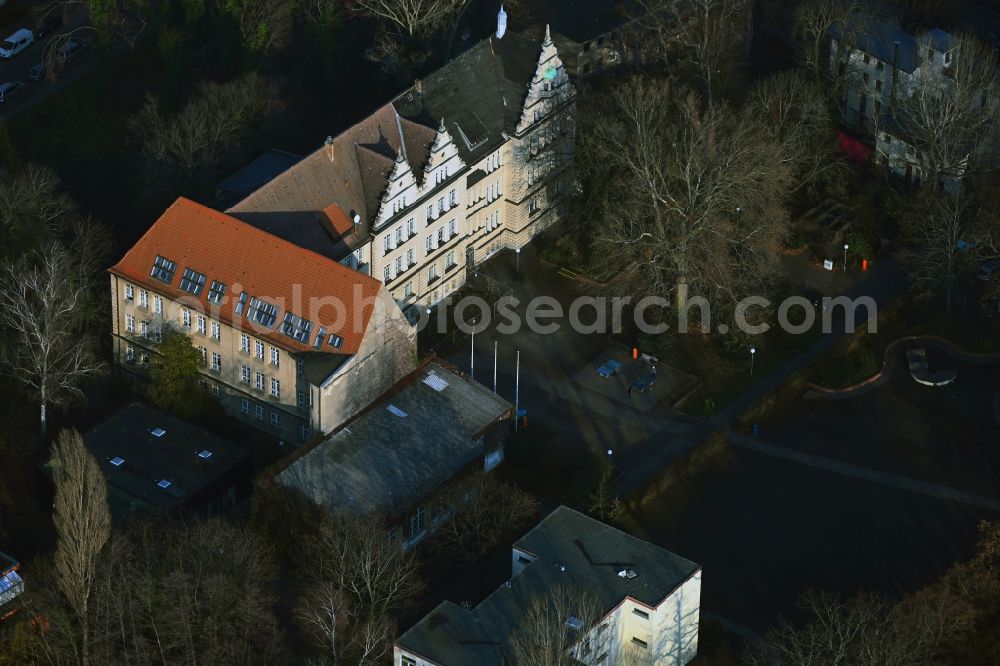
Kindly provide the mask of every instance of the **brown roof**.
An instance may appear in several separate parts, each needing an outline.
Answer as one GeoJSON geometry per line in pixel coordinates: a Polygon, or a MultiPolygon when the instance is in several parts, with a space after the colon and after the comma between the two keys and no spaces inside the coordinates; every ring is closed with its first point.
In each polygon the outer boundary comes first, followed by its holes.
{"type": "Polygon", "coordinates": [[[429,157],[429,151],[436,135],[435,129],[398,117],[392,105],[388,104],[307,156],[303,160],[227,210],[232,215],[292,242],[338,259],[367,239],[369,224],[375,217],[396,157],[401,151],[407,155],[418,179],[429,157]],[[318,217],[314,214],[324,211],[334,203],[350,218],[356,213],[361,219],[356,238],[345,244],[342,238],[326,238],[316,233],[318,217]]]}
{"type": "Polygon", "coordinates": [[[320,351],[353,355],[358,351],[374,307],[374,299],[382,286],[380,282],[309,250],[304,249],[227,215],[182,197],[173,203],[143,236],[109,272],[175,299],[183,298],[223,321],[292,351],[316,351],[312,343],[320,327],[343,338],[342,346],[336,349],[324,343],[320,351]],[[242,291],[279,307],[275,324],[267,329],[245,318],[250,307],[245,307],[241,315],[235,313],[234,307],[242,291]],[[305,344],[279,332],[286,310],[312,322],[310,344],[305,344]],[[197,297],[179,287],[186,267],[206,276],[205,285],[197,297]],[[176,263],[176,268],[169,284],[150,276],[157,255],[176,263]],[[220,306],[206,300],[214,279],[226,283],[227,291],[220,306]],[[344,305],[346,317],[342,316],[330,302],[334,300],[344,305]]]}

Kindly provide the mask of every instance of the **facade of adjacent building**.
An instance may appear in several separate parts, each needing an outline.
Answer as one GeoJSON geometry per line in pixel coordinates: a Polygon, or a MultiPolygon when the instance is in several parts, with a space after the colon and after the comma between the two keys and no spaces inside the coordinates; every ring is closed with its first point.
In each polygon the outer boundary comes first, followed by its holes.
{"type": "Polygon", "coordinates": [[[542,42],[506,30],[506,17],[502,14],[496,34],[477,44],[340,135],[328,138],[321,147],[227,210],[230,215],[380,280],[411,320],[455,292],[482,261],[502,249],[518,249],[565,214],[565,201],[572,187],[576,95],[547,27],[542,42]]]}
{"type": "Polygon", "coordinates": [[[394,663],[398,666],[500,666],[511,661],[511,636],[517,632],[533,599],[549,596],[558,588],[589,593],[603,608],[589,627],[571,613],[565,618],[554,618],[567,630],[567,653],[580,663],[589,666],[631,663],[670,666],[686,665],[697,656],[702,567],[672,553],[606,525],[567,507],[559,507],[512,547],[512,578],[478,605],[470,609],[445,601],[401,636],[394,646],[394,663]]]}
{"type": "MultiPolygon", "coordinates": [[[[936,28],[920,35],[912,35],[895,22],[873,21],[862,28],[836,29],[831,39],[831,66],[838,69],[830,74],[843,82],[842,100],[845,124],[868,138],[875,146],[875,160],[902,181],[919,185],[924,177],[916,149],[899,128],[894,115],[901,100],[911,95],[917,84],[939,86],[943,95],[947,95],[951,82],[949,71],[959,47],[956,37],[936,28]]],[[[943,181],[944,191],[957,191],[961,174],[943,181]]]]}
{"type": "Polygon", "coordinates": [[[173,516],[192,514],[222,514],[249,497],[252,470],[248,451],[189,422],[179,420],[143,404],[133,403],[87,432],[83,437],[85,445],[104,473],[108,486],[109,504],[117,525],[125,525],[134,515],[173,516]]]}
{"type": "Polygon", "coordinates": [[[307,441],[314,433],[330,432],[412,369],[416,335],[380,282],[311,251],[288,242],[230,216],[183,198],[176,201],[110,271],[113,354],[118,367],[141,383],[148,375],[149,363],[164,335],[178,333],[189,336],[202,355],[205,392],[190,396],[192,400],[218,399],[228,413],[285,441],[307,441]]]}
{"type": "Polygon", "coordinates": [[[20,574],[20,562],[0,550],[0,621],[15,613],[13,601],[23,593],[25,588],[23,579],[20,574]]]}
{"type": "Polygon", "coordinates": [[[405,549],[415,546],[449,515],[449,509],[441,499],[449,486],[467,475],[490,472],[504,459],[504,444],[512,426],[513,408],[509,402],[441,361],[430,359],[351,420],[325,438],[297,452],[267,475],[268,480],[298,493],[334,513],[382,516],[400,538],[405,549]]]}

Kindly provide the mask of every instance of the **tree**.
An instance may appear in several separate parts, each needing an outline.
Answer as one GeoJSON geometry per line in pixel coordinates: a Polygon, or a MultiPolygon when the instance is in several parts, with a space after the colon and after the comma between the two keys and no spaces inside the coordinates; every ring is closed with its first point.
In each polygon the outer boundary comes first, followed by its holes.
{"type": "Polygon", "coordinates": [[[62,431],[54,448],[51,464],[55,489],[53,520],[58,534],[54,563],[54,571],[59,589],[78,620],[80,630],[79,657],[82,666],[90,664],[91,626],[90,602],[98,570],[98,557],[111,535],[111,516],[107,501],[107,484],[97,463],[87,450],[79,433],[75,431],[62,431]]]}
{"type": "Polygon", "coordinates": [[[74,218],[76,206],[70,197],[61,191],[58,175],[51,169],[29,163],[21,172],[6,174],[0,181],[0,226],[6,239],[3,254],[12,256],[29,251],[47,241],[59,239],[74,218]]]}
{"type": "Polygon", "coordinates": [[[161,116],[156,99],[148,95],[141,111],[129,121],[133,132],[142,139],[145,153],[160,165],[171,166],[190,173],[198,169],[215,165],[235,149],[254,127],[278,110],[280,97],[277,87],[261,74],[253,72],[225,83],[205,82],[200,85],[193,99],[177,114],[171,117],[161,116]]]}
{"type": "Polygon", "coordinates": [[[387,617],[360,618],[350,609],[350,603],[342,592],[331,582],[323,582],[311,587],[304,600],[296,612],[296,617],[313,638],[320,653],[319,664],[355,664],[359,666],[380,663],[391,650],[392,642],[392,625],[387,617]]]}
{"type": "Polygon", "coordinates": [[[356,0],[354,4],[358,11],[376,19],[386,22],[410,38],[429,35],[448,25],[450,20],[462,10],[469,0],[356,0]]]}
{"type": "MultiPolygon", "coordinates": [[[[799,62],[816,81],[838,80],[841,62],[846,66],[851,49],[868,28],[873,18],[870,4],[860,0],[804,0],[795,10],[793,20],[793,34],[797,42],[799,62]],[[834,52],[831,43],[832,35],[843,45],[834,52]]],[[[836,86],[838,92],[842,91],[840,86],[836,86]]]]}
{"type": "Polygon", "coordinates": [[[690,63],[694,68],[705,103],[712,104],[720,75],[729,75],[749,47],[750,29],[749,14],[752,4],[746,0],[639,0],[634,20],[641,32],[647,36],[645,50],[655,56],[665,60],[679,59],[690,63]]]}
{"type": "Polygon", "coordinates": [[[623,275],[638,295],[675,299],[682,308],[687,287],[712,302],[735,302],[760,291],[773,277],[776,253],[784,236],[788,218],[785,201],[796,180],[796,168],[802,158],[789,152],[796,144],[777,138],[768,118],[721,103],[704,106],[698,95],[675,82],[636,77],[614,88],[606,108],[588,118],[590,126],[581,131],[581,164],[593,172],[590,177],[607,183],[600,209],[605,219],[597,228],[595,242],[607,275],[623,275]]]}
{"type": "Polygon", "coordinates": [[[451,517],[438,527],[433,537],[433,544],[438,551],[452,555],[457,554],[465,563],[474,562],[500,545],[505,537],[517,532],[537,513],[538,503],[533,497],[513,484],[498,480],[492,474],[477,473],[457,483],[445,494],[441,501],[451,512],[451,517]]]}
{"type": "Polygon", "coordinates": [[[306,555],[309,576],[314,583],[329,583],[343,595],[362,624],[387,617],[389,610],[401,607],[412,600],[423,589],[413,552],[404,552],[400,540],[391,538],[382,521],[376,517],[357,517],[340,514],[326,518],[317,536],[307,544],[306,555]]]}
{"type": "Polygon", "coordinates": [[[62,404],[73,397],[82,395],[81,385],[83,381],[101,374],[103,366],[93,353],[94,341],[81,324],[80,312],[76,311],[88,301],[87,284],[81,280],[73,259],[61,245],[54,243],[19,260],[8,260],[0,264],[0,323],[9,333],[9,348],[4,371],[21,382],[32,391],[40,406],[40,428],[45,433],[48,404],[62,404]]]}
{"type": "Polygon", "coordinates": [[[291,34],[295,5],[289,0],[219,0],[222,9],[236,24],[240,32],[244,45],[251,50],[264,52],[283,47],[287,42],[291,34]]]}
{"type": "Polygon", "coordinates": [[[598,484],[590,498],[589,513],[598,520],[608,523],[614,523],[621,519],[624,513],[624,508],[620,499],[614,495],[611,486],[612,469],[610,465],[605,465],[598,484]]]}
{"type": "MultiPolygon", "coordinates": [[[[1000,165],[997,155],[1000,144],[1000,129],[995,119],[1000,115],[1000,60],[993,46],[970,34],[957,33],[952,36],[954,46],[946,54],[952,61],[946,70],[926,62],[918,69],[911,83],[897,93],[891,112],[900,136],[910,145],[923,183],[932,190],[943,190],[947,180],[960,180],[967,176],[994,170],[1000,165]]],[[[918,38],[918,53],[924,54],[931,46],[930,36],[918,38]]]]}
{"type": "Polygon", "coordinates": [[[630,645],[614,647],[614,630],[600,624],[609,609],[603,607],[596,593],[583,587],[567,583],[556,586],[534,597],[508,640],[512,666],[569,666],[583,662],[589,663],[601,654],[606,654],[606,663],[618,666],[650,666],[652,662],[645,652],[630,645]]]}
{"type": "Polygon", "coordinates": [[[201,372],[204,362],[200,352],[192,343],[188,336],[168,329],[152,361],[150,372],[150,397],[157,406],[182,418],[192,418],[202,413],[205,407],[205,402],[192,397],[199,395],[201,372]]]}

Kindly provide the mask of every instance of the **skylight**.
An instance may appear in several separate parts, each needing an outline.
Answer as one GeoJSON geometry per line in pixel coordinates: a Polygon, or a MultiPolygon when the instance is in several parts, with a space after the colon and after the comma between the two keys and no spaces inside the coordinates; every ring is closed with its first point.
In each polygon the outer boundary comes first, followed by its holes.
{"type": "Polygon", "coordinates": [[[176,263],[161,256],[157,255],[154,261],[150,276],[168,284],[171,283],[176,269],[176,263]]]}
{"type": "Polygon", "coordinates": [[[212,457],[213,453],[212,451],[206,449],[201,451],[197,454],[199,458],[207,460],[208,459],[212,457]]]}
{"type": "Polygon", "coordinates": [[[214,279],[207,295],[208,300],[215,303],[220,303],[225,293],[227,288],[226,284],[214,279]]]}
{"type": "Polygon", "coordinates": [[[241,293],[235,306],[235,314],[242,314],[247,302],[248,297],[248,293],[245,291],[241,293]]]}
{"type": "Polygon", "coordinates": [[[433,372],[430,372],[424,380],[424,383],[436,391],[440,392],[441,391],[448,386],[448,382],[438,376],[433,372]]]}
{"type": "Polygon", "coordinates": [[[118,467],[119,467],[124,464],[125,460],[123,458],[116,456],[110,460],[110,462],[113,466],[118,467]]]}
{"type": "Polygon", "coordinates": [[[206,282],[206,276],[190,268],[185,268],[180,284],[180,288],[196,296],[200,295],[206,282]]]}
{"type": "Polygon", "coordinates": [[[394,405],[390,404],[387,408],[388,411],[398,417],[407,417],[407,413],[394,405]]]}
{"type": "Polygon", "coordinates": [[[343,344],[343,338],[335,334],[331,334],[329,340],[329,345],[337,349],[341,348],[343,344]]]}
{"type": "Polygon", "coordinates": [[[265,327],[272,327],[276,321],[278,310],[276,306],[256,297],[250,298],[249,308],[247,311],[247,318],[265,327]]]}
{"type": "Polygon", "coordinates": [[[163,437],[166,433],[165,429],[158,427],[151,431],[151,435],[155,437],[159,438],[163,437]]]}
{"type": "Polygon", "coordinates": [[[160,488],[165,489],[169,488],[172,484],[169,480],[164,478],[158,481],[157,484],[160,488]]]}
{"type": "Polygon", "coordinates": [[[326,331],[326,327],[320,327],[317,333],[316,340],[315,338],[314,346],[316,349],[320,349],[322,345],[325,338],[326,331]]]}
{"type": "Polygon", "coordinates": [[[298,341],[304,343],[308,343],[312,326],[311,322],[300,317],[290,312],[286,312],[281,328],[281,332],[298,341]]]}

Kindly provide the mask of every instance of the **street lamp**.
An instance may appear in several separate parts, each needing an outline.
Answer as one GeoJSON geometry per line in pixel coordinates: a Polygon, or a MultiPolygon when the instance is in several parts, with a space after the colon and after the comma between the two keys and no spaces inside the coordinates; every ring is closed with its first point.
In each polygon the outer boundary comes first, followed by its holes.
{"type": "Polygon", "coordinates": [[[756,352],[756,348],[752,345],[749,351],[750,351],[751,358],[750,373],[751,377],[753,375],[754,365],[754,360],[756,352]]]}
{"type": "Polygon", "coordinates": [[[474,345],[475,333],[476,319],[473,319],[472,322],[471,339],[470,352],[470,378],[474,380],[474,345]]]}
{"type": "Polygon", "coordinates": [[[607,452],[608,460],[608,465],[610,469],[612,466],[612,460],[613,450],[608,448],[607,452]]]}
{"type": "Polygon", "coordinates": [[[519,260],[520,248],[515,248],[516,262],[516,273],[520,274],[519,273],[519,260]]]}
{"type": "Polygon", "coordinates": [[[845,273],[847,270],[847,254],[849,247],[849,246],[846,242],[843,246],[844,254],[844,261],[843,265],[845,273]]]}

